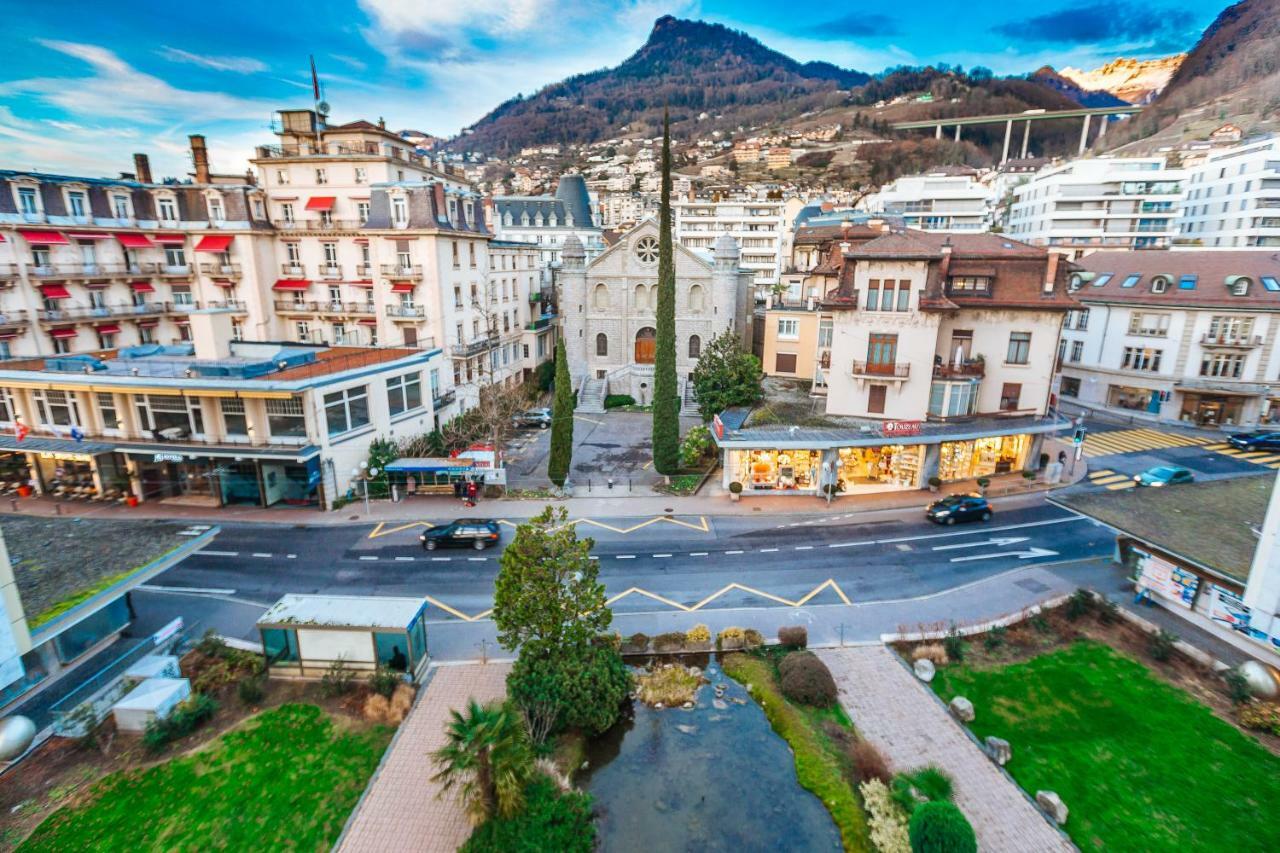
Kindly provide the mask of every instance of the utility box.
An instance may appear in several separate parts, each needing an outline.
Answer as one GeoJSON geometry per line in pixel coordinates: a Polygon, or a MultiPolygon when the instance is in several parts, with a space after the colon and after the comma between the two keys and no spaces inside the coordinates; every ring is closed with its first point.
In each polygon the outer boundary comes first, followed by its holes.
{"type": "Polygon", "coordinates": [[[122,699],[114,705],[112,709],[118,730],[128,732],[143,732],[152,720],[166,718],[176,706],[191,694],[189,678],[149,678],[141,683],[122,699]]]}
{"type": "Polygon", "coordinates": [[[128,688],[132,689],[142,682],[152,678],[179,679],[180,675],[179,660],[177,656],[169,655],[147,655],[136,662],[125,671],[123,678],[128,688]]]}

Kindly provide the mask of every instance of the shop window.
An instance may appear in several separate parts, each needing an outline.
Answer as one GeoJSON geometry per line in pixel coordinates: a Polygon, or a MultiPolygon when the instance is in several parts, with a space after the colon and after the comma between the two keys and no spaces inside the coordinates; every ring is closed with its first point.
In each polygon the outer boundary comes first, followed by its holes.
{"type": "Polygon", "coordinates": [[[775,373],[795,374],[797,365],[797,355],[793,353],[777,353],[775,361],[775,373]]]}
{"type": "Polygon", "coordinates": [[[300,658],[299,653],[296,630],[272,628],[263,628],[261,632],[265,657],[271,663],[285,663],[298,662],[300,658]]]}
{"type": "Polygon", "coordinates": [[[885,410],[887,390],[887,386],[873,384],[869,386],[868,399],[868,412],[875,414],[882,414],[885,410]]]}
{"type": "Polygon", "coordinates": [[[1003,411],[1011,411],[1019,409],[1021,389],[1021,383],[1003,383],[1002,388],[1000,402],[1000,409],[1003,411]]]}
{"type": "Polygon", "coordinates": [[[1009,340],[1006,360],[1007,364],[1024,365],[1029,363],[1031,333],[1021,332],[1011,332],[1009,340]]]}
{"type": "Polygon", "coordinates": [[[324,395],[325,416],[329,435],[335,435],[367,425],[369,421],[367,386],[359,386],[324,395]]]}
{"type": "Polygon", "coordinates": [[[1029,444],[1029,435],[1013,435],[992,437],[970,441],[944,442],[939,447],[939,477],[946,482],[1003,473],[1019,469],[1024,463],[1029,444]]]}
{"type": "Polygon", "coordinates": [[[598,333],[596,337],[596,355],[599,357],[606,357],[608,354],[608,336],[604,333],[598,333]]]}
{"type": "Polygon", "coordinates": [[[1079,378],[1073,377],[1062,377],[1060,385],[1060,393],[1062,396],[1075,398],[1079,397],[1081,384],[1079,378]]]}
{"type": "Polygon", "coordinates": [[[387,391],[390,414],[394,416],[410,410],[419,408],[422,404],[421,376],[418,372],[395,377],[387,380],[387,391]]]}
{"type": "Polygon", "coordinates": [[[287,400],[266,400],[266,411],[270,436],[274,438],[306,438],[306,428],[305,417],[301,400],[295,397],[287,400]]]}
{"type": "Polygon", "coordinates": [[[734,473],[738,481],[753,490],[816,490],[822,454],[818,451],[800,450],[781,450],[761,449],[735,453],[734,473]]]}

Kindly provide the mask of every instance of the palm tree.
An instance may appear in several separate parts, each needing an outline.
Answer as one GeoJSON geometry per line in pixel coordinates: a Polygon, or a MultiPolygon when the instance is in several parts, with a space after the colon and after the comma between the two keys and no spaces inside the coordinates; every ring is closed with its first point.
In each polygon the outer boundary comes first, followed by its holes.
{"type": "Polygon", "coordinates": [[[495,702],[482,706],[471,698],[464,714],[454,710],[446,727],[447,744],[431,755],[439,771],[431,778],[442,784],[441,794],[458,786],[471,822],[478,825],[495,814],[507,817],[523,808],[524,789],[532,770],[532,755],[522,717],[511,705],[495,702]]]}

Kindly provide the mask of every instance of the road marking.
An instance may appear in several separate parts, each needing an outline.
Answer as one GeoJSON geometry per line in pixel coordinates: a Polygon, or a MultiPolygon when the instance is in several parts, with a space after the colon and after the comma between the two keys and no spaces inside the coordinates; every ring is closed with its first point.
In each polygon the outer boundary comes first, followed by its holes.
{"type": "Polygon", "coordinates": [[[795,546],[793,550],[800,551],[812,550],[814,546],[808,545],[804,545],[802,546],[795,546]]]}
{"type": "Polygon", "coordinates": [[[136,587],[138,591],[172,594],[207,595],[217,595],[230,596],[236,593],[236,589],[188,587],[168,586],[143,584],[136,587]]]}
{"type": "Polygon", "coordinates": [[[388,522],[381,522],[369,533],[367,538],[372,539],[392,534],[416,527],[430,528],[434,526],[427,522],[413,522],[397,525],[388,529],[387,526],[388,522]]]}
{"type": "Polygon", "coordinates": [[[827,547],[835,549],[838,548],[843,548],[875,544],[875,540],[868,540],[870,541],[865,541],[841,543],[836,543],[828,544],[827,547]]]}
{"type": "Polygon", "coordinates": [[[239,555],[239,551],[229,551],[207,550],[207,549],[196,552],[201,555],[227,557],[235,557],[239,555]]]}
{"type": "Polygon", "coordinates": [[[405,562],[410,562],[414,561],[414,558],[409,556],[397,556],[394,561],[405,562]]]}
{"type": "MultiPolygon", "coordinates": [[[[630,527],[622,528],[588,518],[570,519],[565,524],[549,529],[553,531],[574,525],[587,524],[619,534],[629,534],[651,525],[663,522],[683,527],[703,533],[710,533],[709,525],[705,516],[699,516],[697,524],[665,515],[661,515],[646,520],[630,527]]],[[[514,528],[520,525],[508,519],[501,519],[497,522],[514,528]]]]}
{"type": "Polygon", "coordinates": [[[1032,546],[1026,550],[1000,553],[971,555],[951,558],[951,562],[961,562],[992,559],[1007,557],[1016,557],[1023,560],[1041,557],[1047,557],[1058,556],[1058,552],[1032,546]]]}
{"type": "Polygon", "coordinates": [[[487,560],[489,558],[481,557],[469,557],[467,561],[476,562],[482,562],[487,560]]]}
{"type": "Polygon", "coordinates": [[[432,557],[430,561],[437,562],[449,562],[453,558],[447,557],[432,557]]]}
{"type": "Polygon", "coordinates": [[[657,558],[669,558],[673,555],[669,553],[662,553],[660,554],[653,554],[652,557],[657,558]]]}
{"type": "Polygon", "coordinates": [[[375,556],[360,556],[359,559],[361,561],[377,561],[379,558],[375,556]]]}
{"type": "Polygon", "coordinates": [[[708,556],[708,552],[692,552],[687,556],[697,556],[701,557],[708,556]]]}
{"type": "Polygon", "coordinates": [[[931,549],[935,551],[942,550],[950,550],[991,545],[997,547],[1001,547],[1027,541],[1029,537],[996,537],[985,541],[955,544],[949,545],[935,546],[931,549]]]}
{"type": "Polygon", "coordinates": [[[295,554],[287,554],[286,557],[288,559],[296,559],[297,555],[295,554]]]}
{"type": "Polygon", "coordinates": [[[272,557],[271,553],[254,552],[251,556],[255,558],[266,558],[268,559],[272,557]]]}
{"type": "Polygon", "coordinates": [[[616,555],[614,559],[634,559],[636,555],[616,555]]]}
{"type": "Polygon", "coordinates": [[[778,548],[764,548],[759,550],[760,553],[773,553],[778,551],[778,548]]]}
{"type": "Polygon", "coordinates": [[[1125,481],[1112,484],[1105,487],[1108,490],[1122,490],[1136,487],[1136,482],[1129,480],[1125,480],[1125,481]]]}
{"type": "Polygon", "coordinates": [[[741,550],[729,550],[725,552],[728,555],[739,555],[745,552],[741,550]]]}
{"type": "Polygon", "coordinates": [[[1096,478],[1092,480],[1093,484],[1103,486],[1129,480],[1129,475],[1119,474],[1114,474],[1103,477],[1096,478]]]}

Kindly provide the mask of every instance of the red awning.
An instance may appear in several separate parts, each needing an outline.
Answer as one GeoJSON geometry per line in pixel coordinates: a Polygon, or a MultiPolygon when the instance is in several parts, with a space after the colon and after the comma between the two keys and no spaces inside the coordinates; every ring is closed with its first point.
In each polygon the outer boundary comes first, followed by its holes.
{"type": "Polygon", "coordinates": [[[179,233],[161,233],[154,236],[155,242],[166,244],[180,244],[185,243],[186,235],[179,233]]]}
{"type": "Polygon", "coordinates": [[[68,232],[65,236],[78,240],[90,240],[109,239],[111,235],[105,232],[68,232]]]}
{"type": "Polygon", "coordinates": [[[135,281],[128,284],[134,293],[149,293],[156,292],[152,284],[146,281],[135,281]]]}
{"type": "Polygon", "coordinates": [[[174,318],[174,323],[178,325],[189,325],[190,321],[189,317],[183,316],[178,317],[174,318]]]}
{"type": "Polygon", "coordinates": [[[347,284],[358,287],[369,288],[374,284],[372,280],[357,280],[346,282],[347,284]]]}
{"type": "Polygon", "coordinates": [[[416,286],[410,282],[393,282],[391,288],[391,292],[396,293],[412,293],[416,286]]]}
{"type": "Polygon", "coordinates": [[[272,289],[283,291],[300,291],[308,289],[312,282],[304,279],[280,279],[275,282],[272,289]]]}
{"type": "Polygon", "coordinates": [[[377,327],[378,322],[376,319],[366,318],[362,318],[357,321],[357,325],[377,327]]]}
{"type": "Polygon", "coordinates": [[[116,334],[121,331],[121,327],[117,324],[112,323],[110,324],[104,324],[96,326],[95,329],[99,334],[116,334]]]}
{"type": "Polygon", "coordinates": [[[18,232],[28,243],[40,245],[69,245],[69,242],[63,234],[53,231],[45,231],[19,230],[18,232]]]}
{"type": "Polygon", "coordinates": [[[226,251],[229,246],[234,239],[234,235],[209,235],[202,238],[198,244],[194,247],[194,252],[199,252],[220,253],[226,251]]]}
{"type": "Polygon", "coordinates": [[[74,327],[58,327],[50,330],[49,334],[56,339],[75,337],[78,333],[74,327]]]}
{"type": "Polygon", "coordinates": [[[317,196],[312,196],[305,205],[305,210],[328,211],[332,210],[337,197],[317,196]]]}
{"type": "Polygon", "coordinates": [[[237,285],[235,281],[226,279],[214,279],[212,283],[217,286],[227,288],[233,288],[237,285]]]}
{"type": "Polygon", "coordinates": [[[19,330],[11,329],[4,330],[0,330],[0,338],[5,340],[19,337],[21,333],[19,330]]]}
{"type": "Polygon", "coordinates": [[[148,327],[148,328],[157,326],[159,323],[158,319],[150,318],[152,319],[142,319],[137,321],[137,325],[140,327],[148,327]]]}
{"type": "Polygon", "coordinates": [[[39,286],[42,292],[42,296],[47,299],[67,299],[71,297],[65,286],[60,284],[45,284],[39,286]]]}
{"type": "Polygon", "coordinates": [[[148,236],[143,234],[131,233],[115,233],[115,237],[122,247],[132,249],[138,249],[153,248],[155,245],[148,236]]]}

